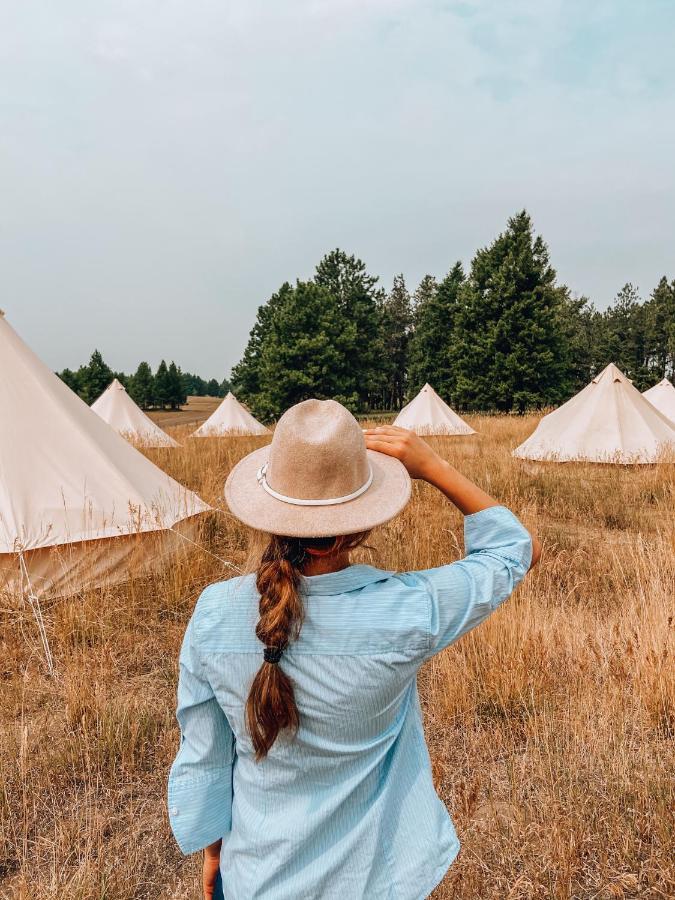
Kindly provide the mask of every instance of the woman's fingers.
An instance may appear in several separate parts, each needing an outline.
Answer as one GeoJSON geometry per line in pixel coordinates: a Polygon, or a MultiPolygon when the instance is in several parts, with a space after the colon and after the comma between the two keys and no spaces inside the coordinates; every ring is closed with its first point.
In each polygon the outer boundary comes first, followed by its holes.
{"type": "Polygon", "coordinates": [[[393,456],[404,462],[408,451],[411,435],[406,429],[402,429],[394,426],[379,426],[374,429],[364,429],[364,435],[367,448],[393,456]]]}
{"type": "Polygon", "coordinates": [[[372,428],[363,429],[365,434],[378,434],[399,435],[403,435],[407,433],[407,430],[396,426],[383,425],[372,428]]]}
{"type": "Polygon", "coordinates": [[[372,440],[366,440],[366,448],[372,450],[397,457],[400,456],[401,447],[394,442],[387,442],[383,440],[374,439],[372,440]]]}
{"type": "Polygon", "coordinates": [[[402,443],[401,435],[388,434],[366,433],[364,436],[367,442],[370,440],[376,440],[388,442],[395,442],[402,443]]]}
{"type": "Polygon", "coordinates": [[[376,428],[364,430],[364,436],[367,448],[399,459],[404,465],[412,478],[425,478],[427,473],[433,468],[434,464],[440,462],[440,457],[424,440],[413,432],[409,430],[392,426],[379,426],[376,428]]]}
{"type": "Polygon", "coordinates": [[[402,447],[407,445],[406,439],[400,435],[388,434],[364,434],[366,444],[375,441],[390,444],[396,444],[402,447]]]}

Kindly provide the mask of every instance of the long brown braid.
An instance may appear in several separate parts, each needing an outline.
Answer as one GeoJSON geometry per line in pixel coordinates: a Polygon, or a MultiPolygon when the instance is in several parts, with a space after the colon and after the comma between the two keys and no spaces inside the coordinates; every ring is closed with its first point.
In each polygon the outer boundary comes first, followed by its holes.
{"type": "MultiPolygon", "coordinates": [[[[256,586],[259,593],[259,620],[256,627],[256,635],[265,648],[269,648],[279,658],[290,642],[298,638],[304,617],[304,608],[299,588],[303,568],[309,559],[308,548],[338,553],[355,549],[367,539],[368,532],[334,538],[314,538],[308,539],[271,535],[261,557],[257,570],[256,586]]],[[[268,753],[281,731],[287,729],[295,734],[299,725],[299,714],[291,681],[278,662],[273,662],[266,659],[254,678],[246,704],[246,719],[257,761],[262,760],[268,753]]]]}

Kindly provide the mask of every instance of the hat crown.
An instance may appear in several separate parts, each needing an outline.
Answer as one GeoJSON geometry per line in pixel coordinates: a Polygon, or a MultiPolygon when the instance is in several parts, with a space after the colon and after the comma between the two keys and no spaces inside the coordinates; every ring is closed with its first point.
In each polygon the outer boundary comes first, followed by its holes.
{"type": "Polygon", "coordinates": [[[300,500],[337,498],[348,495],[362,487],[369,477],[369,465],[363,432],[353,415],[337,401],[310,399],[293,406],[282,415],[276,426],[271,445],[266,475],[268,486],[280,494],[300,500]]]}

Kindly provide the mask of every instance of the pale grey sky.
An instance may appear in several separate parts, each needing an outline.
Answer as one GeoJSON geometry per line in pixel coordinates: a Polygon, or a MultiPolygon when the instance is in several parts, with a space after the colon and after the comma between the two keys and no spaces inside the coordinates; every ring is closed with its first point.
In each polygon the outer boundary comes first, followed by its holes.
{"type": "Polygon", "coordinates": [[[13,325],[51,367],[78,366],[96,346],[114,368],[130,370],[144,357],[155,367],[162,355],[206,377],[222,377],[241,356],[256,309],[284,280],[310,276],[322,253],[338,246],[361,257],[387,288],[400,270],[412,288],[425,272],[442,275],[458,257],[465,262],[500,231],[509,215],[526,206],[547,242],[560,278],[604,307],[627,279],[647,295],[662,274],[675,275],[675,5],[668,0],[321,0],[34,0],[0,3],[0,301],[13,325]]]}

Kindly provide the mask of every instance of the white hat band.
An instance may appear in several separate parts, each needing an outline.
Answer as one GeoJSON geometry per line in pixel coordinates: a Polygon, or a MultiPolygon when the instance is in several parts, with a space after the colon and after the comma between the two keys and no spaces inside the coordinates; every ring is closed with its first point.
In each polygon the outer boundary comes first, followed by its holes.
{"type": "Polygon", "coordinates": [[[349,494],[337,498],[319,499],[311,499],[293,498],[279,493],[272,488],[268,483],[266,479],[266,475],[268,463],[265,463],[258,471],[256,476],[259,484],[269,495],[282,502],[298,506],[330,506],[345,503],[354,499],[360,496],[371,486],[373,479],[373,473],[372,468],[369,464],[369,476],[365,483],[355,491],[349,494]]]}

